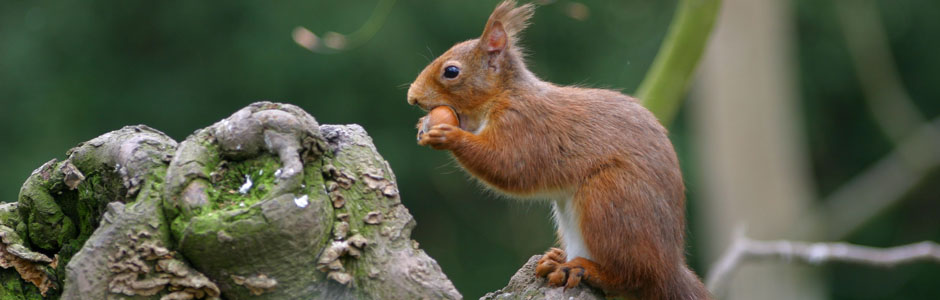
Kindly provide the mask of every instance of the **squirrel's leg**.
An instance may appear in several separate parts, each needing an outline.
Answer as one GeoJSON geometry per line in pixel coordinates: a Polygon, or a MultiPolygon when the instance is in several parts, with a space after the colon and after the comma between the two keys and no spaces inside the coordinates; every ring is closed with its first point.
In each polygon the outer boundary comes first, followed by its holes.
{"type": "Polygon", "coordinates": [[[599,171],[585,180],[574,195],[573,204],[580,217],[580,230],[591,259],[575,258],[559,267],[560,269],[569,268],[566,286],[572,283],[572,270],[590,285],[614,293],[636,293],[641,296],[649,296],[653,299],[666,295],[670,279],[679,271],[684,259],[682,252],[684,223],[681,199],[669,199],[662,186],[650,176],[644,176],[632,164],[599,171]]]}

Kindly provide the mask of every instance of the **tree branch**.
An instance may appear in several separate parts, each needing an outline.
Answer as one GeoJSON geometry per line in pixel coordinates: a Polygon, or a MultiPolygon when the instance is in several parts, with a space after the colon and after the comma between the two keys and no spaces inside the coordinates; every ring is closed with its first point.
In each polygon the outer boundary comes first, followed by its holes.
{"type": "Polygon", "coordinates": [[[927,241],[888,248],[877,248],[840,242],[827,243],[823,242],[814,243],[784,240],[768,241],[753,240],[746,237],[742,230],[738,230],[736,237],[729,248],[714,265],[707,275],[706,285],[714,294],[718,294],[738,267],[746,261],[763,260],[772,260],[795,261],[815,265],[832,262],[842,262],[881,267],[892,267],[897,265],[920,261],[931,261],[940,263],[940,245],[931,241],[927,241]]]}

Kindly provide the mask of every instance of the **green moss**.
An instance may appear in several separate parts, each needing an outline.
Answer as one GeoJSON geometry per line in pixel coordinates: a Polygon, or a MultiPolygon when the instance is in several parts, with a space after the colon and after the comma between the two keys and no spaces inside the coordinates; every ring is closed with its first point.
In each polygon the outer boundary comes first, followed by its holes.
{"type": "Polygon", "coordinates": [[[63,213],[56,201],[49,193],[41,179],[34,175],[26,183],[21,191],[19,202],[21,206],[19,210],[21,218],[27,226],[26,235],[22,236],[32,245],[47,250],[56,250],[59,246],[59,242],[66,238],[73,237],[75,233],[73,224],[66,224],[71,222],[63,213]]]}
{"type": "Polygon", "coordinates": [[[98,171],[92,171],[87,174],[85,179],[73,190],[65,189],[57,193],[54,198],[63,215],[60,232],[56,238],[59,248],[60,259],[68,259],[77,251],[98,227],[101,217],[108,202],[123,199],[123,182],[116,178],[105,178],[109,176],[98,171]]]}
{"type": "Polygon", "coordinates": [[[0,270],[0,300],[43,300],[38,289],[32,284],[28,283],[21,279],[14,269],[10,268],[0,270]]]}
{"type": "Polygon", "coordinates": [[[64,281],[65,267],[71,259],[80,249],[97,228],[106,203],[115,200],[117,196],[115,192],[121,188],[108,185],[108,183],[121,185],[119,180],[117,184],[103,178],[98,171],[88,172],[85,179],[72,191],[64,191],[55,198],[66,217],[63,226],[65,232],[75,232],[75,236],[61,236],[58,242],[60,246],[58,250],[59,262],[55,272],[62,275],[58,279],[60,287],[64,281]]]}
{"type": "MultiPolygon", "coordinates": [[[[178,215],[171,223],[170,229],[176,237],[182,237],[188,225],[196,233],[203,233],[220,229],[232,230],[228,225],[241,219],[248,218],[259,215],[261,210],[250,207],[265,198],[273,189],[275,185],[275,174],[281,165],[277,157],[267,154],[258,157],[240,161],[226,161],[216,160],[207,162],[207,173],[214,179],[207,188],[209,206],[196,211],[196,216],[188,220],[182,215],[178,215]],[[246,175],[253,183],[245,194],[238,191],[246,183],[246,175]]],[[[218,148],[213,144],[207,144],[208,151],[215,154],[218,148]]],[[[217,157],[216,154],[209,157],[217,157]]]]}
{"type": "Polygon", "coordinates": [[[202,156],[205,160],[203,162],[204,168],[203,170],[204,174],[210,174],[218,168],[222,164],[223,160],[220,154],[221,150],[215,139],[207,136],[203,136],[200,143],[204,148],[204,155],[202,156]]]}
{"type": "MultiPolygon", "coordinates": [[[[187,220],[181,215],[174,219],[171,223],[171,229],[175,236],[181,237],[185,234],[201,235],[214,232],[224,231],[233,236],[248,236],[265,228],[254,226],[259,223],[251,222],[238,222],[246,219],[264,220],[260,207],[250,206],[260,201],[267,195],[266,191],[243,194],[229,193],[218,198],[213,198],[213,193],[210,193],[210,199],[213,199],[209,208],[198,210],[197,215],[187,220]]],[[[267,191],[273,188],[273,175],[269,181],[261,181],[267,191]]],[[[218,191],[223,188],[216,188],[210,187],[210,190],[218,191]]]]}
{"type": "MultiPolygon", "coordinates": [[[[304,187],[301,192],[302,194],[311,195],[312,198],[322,194],[323,199],[326,201],[330,201],[329,197],[323,189],[325,181],[322,172],[323,160],[319,160],[305,165],[304,174],[304,187]],[[312,190],[316,188],[321,190],[316,191],[312,190]]],[[[335,216],[338,211],[330,203],[326,203],[323,207],[326,211],[324,213],[325,216],[331,216],[325,220],[335,220],[335,216]]],[[[321,249],[332,240],[332,236],[329,234],[323,234],[318,244],[317,249],[321,249]]],[[[318,274],[323,274],[325,279],[325,274],[319,271],[318,274]]],[[[319,251],[317,251],[315,255],[319,255],[319,251]]]]}
{"type": "Polygon", "coordinates": [[[26,237],[28,233],[27,227],[27,223],[25,222],[20,222],[14,229],[16,233],[19,237],[26,237]]]}
{"type": "Polygon", "coordinates": [[[4,225],[11,228],[16,228],[17,225],[21,223],[20,221],[21,219],[19,214],[17,204],[9,204],[0,206],[0,225],[4,225]]]}
{"type": "Polygon", "coordinates": [[[29,240],[32,244],[39,248],[47,250],[54,250],[58,248],[62,242],[72,239],[76,234],[75,226],[70,219],[66,217],[60,211],[45,217],[33,215],[29,218],[28,232],[29,240]]]}
{"type": "Polygon", "coordinates": [[[224,230],[233,235],[240,236],[246,236],[260,229],[249,226],[238,226],[240,220],[252,218],[263,218],[260,208],[251,208],[249,209],[241,209],[233,211],[214,211],[194,217],[189,222],[189,228],[192,234],[202,235],[203,234],[224,230]]]}
{"type": "Polygon", "coordinates": [[[189,223],[189,220],[182,217],[182,215],[178,215],[170,222],[170,230],[176,242],[182,237],[189,223]]]}
{"type": "Polygon", "coordinates": [[[56,241],[57,245],[63,245],[71,240],[75,239],[77,230],[75,225],[70,218],[64,218],[63,220],[61,229],[56,237],[56,241]]]}
{"type": "MultiPolygon", "coordinates": [[[[147,181],[146,181],[149,185],[148,196],[152,198],[153,201],[156,201],[157,206],[164,208],[162,204],[165,200],[164,189],[167,167],[159,167],[149,173],[147,181]]],[[[164,218],[160,224],[160,230],[167,231],[168,229],[166,210],[160,211],[164,218]]]]}
{"type": "Polygon", "coordinates": [[[81,249],[85,242],[88,238],[88,236],[81,237],[71,240],[64,244],[60,250],[57,254],[59,255],[59,260],[56,271],[59,274],[65,274],[65,267],[74,255],[76,253],[81,249]]]}
{"type": "Polygon", "coordinates": [[[110,188],[105,186],[100,175],[96,174],[90,174],[78,187],[78,200],[73,210],[66,209],[67,213],[74,214],[79,224],[79,235],[87,238],[93,231],[97,228],[104,205],[100,205],[99,202],[106,202],[114,197],[110,188]]]}
{"type": "Polygon", "coordinates": [[[280,161],[274,156],[269,154],[242,161],[229,161],[220,165],[209,174],[215,173],[214,178],[218,179],[209,190],[211,210],[223,210],[249,206],[260,201],[272,191],[275,185],[275,174],[281,166],[280,161]],[[246,193],[241,193],[240,188],[246,183],[248,178],[253,183],[246,193]]]}

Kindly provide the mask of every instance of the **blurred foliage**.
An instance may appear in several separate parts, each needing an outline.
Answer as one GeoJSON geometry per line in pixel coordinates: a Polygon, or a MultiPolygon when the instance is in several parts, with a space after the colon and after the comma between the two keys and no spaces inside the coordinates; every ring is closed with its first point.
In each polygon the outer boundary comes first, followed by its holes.
{"type": "MultiPolygon", "coordinates": [[[[802,103],[816,188],[819,195],[827,195],[893,149],[892,141],[881,133],[874,118],[864,106],[862,90],[837,18],[836,5],[852,5],[854,1],[832,1],[794,0],[798,41],[798,58],[802,103]]],[[[940,87],[936,84],[940,75],[940,38],[940,2],[931,0],[876,0],[880,15],[901,81],[922,115],[929,121],[940,116],[940,87]]],[[[935,284],[940,277],[940,264],[915,264],[889,270],[853,265],[835,265],[827,267],[831,289],[830,294],[835,299],[931,299],[940,296],[940,286],[935,284]]],[[[940,197],[940,170],[934,170],[931,176],[923,179],[915,190],[908,194],[905,199],[886,213],[872,220],[846,240],[853,243],[884,247],[926,240],[940,241],[940,197]]]]}
{"type": "MultiPolygon", "coordinates": [[[[16,201],[19,186],[32,170],[51,158],[62,158],[68,147],[129,124],[147,124],[179,140],[254,101],[264,99],[298,104],[325,124],[361,123],[396,173],[404,201],[419,223],[413,236],[440,265],[467,299],[504,286],[509,277],[529,256],[544,251],[554,240],[548,204],[505,200],[486,191],[466,176],[446,154],[415,145],[413,124],[423,113],[405,102],[406,86],[433,57],[460,41],[479,36],[489,13],[498,1],[398,1],[373,38],[355,49],[330,55],[315,54],[295,44],[290,33],[299,25],[316,32],[354,33],[371,15],[378,1],[156,1],[73,0],[35,1],[8,0],[0,2],[0,185],[0,201],[16,201]]],[[[677,1],[583,1],[551,1],[539,8],[522,41],[530,51],[529,68],[544,79],[555,82],[635,91],[649,67],[671,21],[677,1]]],[[[890,150],[891,145],[879,132],[859,100],[861,96],[830,1],[792,0],[796,12],[801,93],[816,184],[823,196],[890,150]]],[[[880,0],[884,21],[906,87],[928,119],[940,115],[940,87],[935,83],[940,76],[940,3],[934,0],[880,0]]],[[[920,298],[924,295],[940,295],[938,265],[915,265],[886,273],[878,269],[832,266],[832,295],[837,298],[920,298]]],[[[940,240],[937,199],[940,178],[933,177],[892,212],[873,222],[849,241],[884,246],[925,239],[940,240]]],[[[694,166],[691,144],[687,140],[685,112],[680,112],[671,133],[685,167],[694,166]]],[[[695,209],[696,180],[689,177],[690,209],[695,209]]],[[[696,259],[694,242],[689,248],[696,269],[702,271],[707,264],[696,259]]],[[[691,227],[693,240],[706,238],[691,227]]]]}
{"type": "Polygon", "coordinates": [[[636,92],[634,96],[642,100],[642,104],[653,113],[665,127],[669,128],[682,103],[689,87],[693,81],[699,62],[704,55],[715,22],[718,19],[722,1],[718,0],[680,0],[676,12],[667,34],[653,63],[636,92]]]}

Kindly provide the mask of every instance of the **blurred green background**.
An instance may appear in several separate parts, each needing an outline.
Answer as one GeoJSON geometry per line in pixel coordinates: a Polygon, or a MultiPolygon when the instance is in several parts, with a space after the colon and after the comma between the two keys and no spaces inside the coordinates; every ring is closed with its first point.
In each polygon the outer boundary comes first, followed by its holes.
{"type": "MultiPolygon", "coordinates": [[[[38,1],[4,0],[0,6],[0,201],[15,201],[20,185],[34,168],[53,158],[63,158],[66,150],[80,142],[126,125],[147,124],[180,141],[195,130],[210,125],[253,101],[268,100],[297,104],[326,124],[362,124],[397,175],[403,200],[418,222],[413,236],[438,263],[464,296],[470,299],[500,288],[529,256],[543,252],[555,242],[549,207],[543,203],[508,200],[484,191],[453,163],[447,153],[416,146],[414,124],[423,113],[405,102],[406,87],[429,61],[455,43],[478,36],[489,13],[498,1],[397,1],[374,36],[359,47],[332,54],[315,53],[296,45],[290,34],[299,25],[321,36],[325,32],[352,33],[370,18],[378,1],[156,1],[72,0],[38,1]]],[[[785,2],[793,9],[797,43],[794,47],[800,99],[801,128],[805,128],[814,188],[823,196],[890,151],[891,143],[881,134],[861,100],[862,90],[836,22],[831,1],[794,0],[785,2]]],[[[529,68],[543,79],[554,82],[634,91],[649,68],[673,15],[676,1],[543,1],[522,41],[530,51],[529,68]]],[[[881,0],[878,6],[904,86],[927,120],[940,116],[940,2],[933,0],[881,0]]],[[[890,270],[836,264],[822,267],[833,299],[940,298],[940,266],[920,263],[890,270]]],[[[888,246],[923,240],[940,240],[940,176],[934,171],[898,204],[850,236],[848,241],[876,246],[888,246]]],[[[687,109],[682,109],[671,129],[688,181],[690,208],[695,209],[699,183],[688,170],[696,166],[687,109]]],[[[702,275],[710,263],[698,256],[697,241],[709,238],[695,228],[693,219],[689,249],[692,265],[702,275]]]]}

